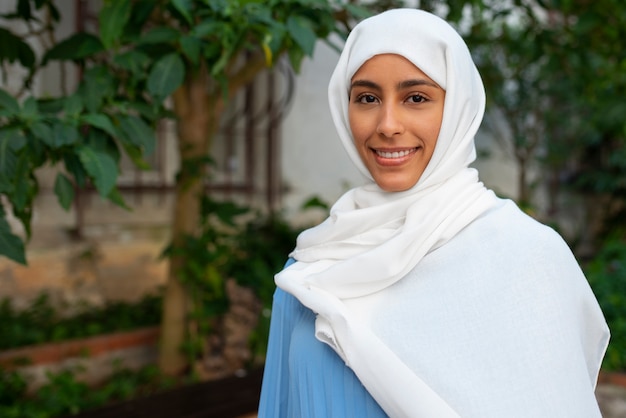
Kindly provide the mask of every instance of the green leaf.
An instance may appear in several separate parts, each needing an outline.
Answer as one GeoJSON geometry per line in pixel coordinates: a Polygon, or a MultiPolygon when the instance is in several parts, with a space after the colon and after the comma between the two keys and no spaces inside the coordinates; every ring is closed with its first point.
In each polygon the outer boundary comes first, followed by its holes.
{"type": "Polygon", "coordinates": [[[305,202],[301,207],[302,211],[303,210],[314,208],[321,209],[328,211],[330,208],[329,204],[321,199],[319,196],[314,196],[305,202]]]}
{"type": "Polygon", "coordinates": [[[175,8],[186,20],[190,24],[192,24],[192,20],[191,13],[193,4],[193,0],[172,0],[172,3],[175,8]]]}
{"type": "Polygon", "coordinates": [[[12,129],[0,130],[0,193],[11,193],[15,187],[15,179],[18,168],[18,161],[17,152],[24,148],[27,143],[26,139],[20,130],[13,128],[12,129]]]}
{"type": "Polygon", "coordinates": [[[287,33],[284,25],[280,24],[272,24],[268,29],[268,31],[264,39],[264,44],[269,47],[274,57],[278,56],[281,50],[286,33],[287,33]]]}
{"type": "Polygon", "coordinates": [[[151,106],[144,102],[125,102],[124,104],[129,110],[136,111],[140,115],[149,120],[156,120],[162,117],[174,117],[173,115],[165,113],[166,114],[161,114],[158,107],[151,106]]]}
{"type": "Polygon", "coordinates": [[[99,29],[102,42],[105,48],[109,49],[120,39],[131,14],[131,10],[132,2],[125,0],[112,0],[105,3],[99,15],[99,29]]]}
{"type": "Polygon", "coordinates": [[[154,151],[156,140],[154,130],[140,118],[132,115],[119,115],[120,129],[123,135],[123,138],[128,142],[142,149],[146,155],[150,155],[154,151]]]}
{"type": "Polygon", "coordinates": [[[100,152],[109,155],[114,160],[116,164],[119,164],[121,156],[118,146],[115,140],[102,131],[100,130],[93,129],[88,131],[86,136],[83,136],[83,141],[86,146],[97,152],[100,152]]]}
{"type": "Polygon", "coordinates": [[[75,34],[53,46],[45,55],[43,61],[44,64],[51,60],[68,60],[77,61],[94,55],[103,51],[104,49],[102,44],[96,36],[82,32],[75,34]]]}
{"type": "MultiPolygon", "coordinates": [[[[15,172],[14,181],[14,193],[10,197],[13,208],[14,214],[23,221],[30,218],[31,209],[29,204],[37,193],[38,187],[37,183],[30,169],[30,159],[28,155],[20,154],[15,172]]],[[[30,225],[26,222],[22,223],[26,226],[30,225]]]]}
{"type": "Polygon", "coordinates": [[[62,173],[58,173],[55,182],[54,191],[58,198],[60,204],[65,210],[69,210],[74,199],[74,187],[71,181],[62,173]]]}
{"type": "Polygon", "coordinates": [[[299,48],[291,48],[288,50],[288,54],[290,61],[291,65],[296,73],[299,73],[301,66],[302,61],[304,58],[304,52],[299,48]]]}
{"type": "Polygon", "coordinates": [[[118,87],[116,82],[111,73],[111,69],[103,66],[98,66],[89,69],[84,72],[83,80],[79,89],[79,95],[86,108],[92,113],[99,113],[102,106],[105,106],[105,99],[114,97],[118,87]]]}
{"type": "Polygon", "coordinates": [[[290,16],[287,21],[287,30],[296,43],[301,48],[305,55],[311,56],[312,55],[317,37],[315,33],[311,28],[311,24],[309,20],[303,17],[297,16],[290,16]]]}
{"type": "Polygon", "coordinates": [[[77,127],[70,124],[57,121],[53,121],[52,127],[51,136],[46,139],[40,138],[42,141],[52,148],[55,149],[62,147],[66,145],[72,145],[78,142],[80,137],[79,132],[77,127]]]}
{"type": "Polygon", "coordinates": [[[151,44],[168,43],[173,43],[177,41],[180,35],[180,32],[174,29],[166,27],[157,27],[142,35],[138,42],[139,45],[151,44]]]}
{"type": "Polygon", "coordinates": [[[168,54],[156,62],[149,74],[147,83],[148,91],[154,96],[160,99],[164,99],[172,93],[183,83],[185,75],[185,69],[184,64],[180,57],[176,54],[168,54]]]}
{"type": "Polygon", "coordinates": [[[32,69],[34,66],[36,58],[34,53],[30,46],[20,38],[8,30],[0,27],[0,45],[3,45],[0,49],[0,63],[7,61],[11,63],[19,61],[21,65],[27,68],[32,69]]]}
{"type": "Polygon", "coordinates": [[[113,137],[117,137],[118,133],[116,129],[112,123],[109,117],[105,114],[86,114],[81,117],[81,121],[87,124],[95,127],[100,129],[104,131],[113,137]]]}
{"type": "Polygon", "coordinates": [[[22,106],[22,112],[21,116],[23,119],[30,120],[36,119],[39,116],[37,100],[32,96],[27,98],[24,102],[22,106]]]}
{"type": "Polygon", "coordinates": [[[149,65],[150,59],[148,55],[136,50],[132,50],[125,53],[114,56],[113,60],[115,64],[128,71],[129,71],[135,75],[140,75],[145,72],[146,67],[149,65]]]}
{"type": "Polygon", "coordinates": [[[66,114],[71,117],[77,117],[82,111],[84,107],[81,97],[77,93],[65,98],[63,105],[63,109],[66,114]]]}
{"type": "Polygon", "coordinates": [[[7,116],[12,116],[18,113],[20,109],[19,104],[15,98],[9,94],[4,90],[0,89],[0,109],[5,109],[9,112],[6,113],[7,116]]]}
{"type": "Polygon", "coordinates": [[[126,152],[126,154],[131,160],[136,167],[142,170],[147,170],[151,168],[150,164],[144,160],[143,156],[143,152],[138,147],[128,144],[123,144],[124,149],[126,152]]]}
{"type": "Polygon", "coordinates": [[[41,121],[37,121],[30,126],[30,128],[34,136],[40,140],[45,143],[52,137],[52,132],[51,127],[47,124],[41,121]]]}
{"type": "Polygon", "coordinates": [[[201,52],[202,42],[198,39],[194,37],[190,36],[183,36],[180,40],[181,48],[183,52],[189,59],[194,65],[198,65],[200,57],[201,52]]]}
{"type": "MultiPolygon", "coordinates": [[[[6,130],[0,131],[0,193],[8,193],[12,191],[14,187],[12,179],[14,178],[16,169],[17,159],[16,155],[12,146],[14,139],[20,132],[16,129],[6,130]]],[[[0,205],[0,210],[2,209],[2,205],[0,205]]]]}
{"type": "Polygon", "coordinates": [[[198,37],[206,37],[211,35],[215,35],[220,33],[224,25],[223,23],[208,19],[196,25],[191,29],[191,35],[198,37]]]}
{"type": "Polygon", "coordinates": [[[219,58],[212,66],[211,71],[212,76],[217,77],[223,70],[226,66],[231,56],[232,51],[227,48],[222,48],[221,56],[219,58]]]}
{"type": "Polygon", "coordinates": [[[73,154],[65,154],[63,158],[64,164],[67,171],[69,173],[73,176],[78,187],[81,188],[85,187],[87,180],[87,174],[80,161],[77,155],[73,154]]]}
{"type": "MultiPolygon", "coordinates": [[[[7,148],[13,151],[18,151],[28,144],[23,134],[19,129],[15,128],[9,128],[0,130],[0,141],[5,140],[7,144],[7,148]]],[[[2,166],[0,163],[0,167],[2,166]]]]}
{"type": "Polygon", "coordinates": [[[25,250],[23,241],[17,236],[12,233],[10,226],[6,220],[6,214],[3,208],[0,205],[0,255],[3,255],[16,262],[26,265],[25,250]]]}
{"type": "Polygon", "coordinates": [[[63,109],[65,98],[41,98],[38,100],[38,104],[41,114],[53,115],[54,117],[58,116],[56,114],[61,112],[63,109]]]}
{"type": "Polygon", "coordinates": [[[78,148],[77,153],[82,165],[91,178],[97,190],[102,197],[106,197],[112,190],[117,179],[118,169],[114,159],[109,155],[103,152],[94,150],[93,148],[86,146],[78,148]]]}
{"type": "Polygon", "coordinates": [[[122,195],[117,187],[114,187],[108,195],[107,198],[112,202],[118,206],[129,211],[132,210],[125,202],[122,195]]]}

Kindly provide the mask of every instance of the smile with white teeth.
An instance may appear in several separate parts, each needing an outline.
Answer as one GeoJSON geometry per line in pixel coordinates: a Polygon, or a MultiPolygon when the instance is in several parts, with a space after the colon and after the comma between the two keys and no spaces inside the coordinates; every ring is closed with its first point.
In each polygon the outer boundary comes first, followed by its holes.
{"type": "Polygon", "coordinates": [[[400,151],[388,152],[377,150],[375,150],[376,154],[381,157],[390,159],[397,158],[401,158],[409,154],[415,150],[416,149],[412,149],[408,150],[404,150],[400,151]]]}

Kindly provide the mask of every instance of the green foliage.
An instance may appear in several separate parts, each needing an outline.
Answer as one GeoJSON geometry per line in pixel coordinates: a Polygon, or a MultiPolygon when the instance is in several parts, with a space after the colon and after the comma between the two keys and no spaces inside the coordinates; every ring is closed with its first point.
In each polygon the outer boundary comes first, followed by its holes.
{"type": "Polygon", "coordinates": [[[48,294],[44,293],[34,300],[28,308],[21,310],[16,309],[8,297],[0,302],[0,349],[7,349],[50,342],[55,342],[98,335],[113,332],[130,330],[159,324],[161,317],[161,295],[146,295],[139,301],[135,303],[121,302],[111,302],[102,307],[95,307],[86,305],[71,307],[74,313],[72,316],[64,316],[52,303],[48,294]]]}
{"type": "MultiPolygon", "coordinates": [[[[228,202],[217,202],[207,198],[203,202],[203,227],[201,236],[191,237],[179,248],[169,247],[168,252],[185,252],[189,255],[183,282],[193,296],[198,309],[190,314],[200,333],[189,337],[185,344],[188,356],[195,358],[201,354],[203,347],[202,342],[212,330],[215,318],[224,313],[229,304],[224,286],[224,278],[232,277],[240,284],[253,289],[262,302],[266,313],[270,311],[275,285],[272,277],[281,270],[302,228],[294,228],[277,215],[267,216],[256,214],[250,220],[251,210],[228,202]]],[[[177,383],[163,376],[154,365],[135,372],[116,365],[114,374],[103,385],[93,388],[79,381],[80,369],[50,373],[46,384],[32,395],[26,394],[26,379],[17,372],[0,369],[0,417],[51,417],[63,416],[98,407],[109,403],[147,395],[172,386],[177,383]]],[[[51,303],[49,296],[43,294],[26,309],[19,311],[13,308],[9,298],[0,303],[0,345],[1,349],[88,336],[119,330],[124,330],[159,323],[161,310],[160,297],[148,295],[137,304],[114,303],[100,309],[73,307],[79,314],[63,319],[51,303]]],[[[269,314],[262,317],[250,341],[253,352],[261,357],[265,353],[269,326],[269,314]]],[[[328,205],[318,198],[313,198],[303,207],[328,209],[328,205]]]]}
{"type": "Polygon", "coordinates": [[[184,64],[181,58],[174,52],[159,59],[155,64],[148,77],[147,84],[148,91],[156,98],[164,99],[170,95],[177,88],[182,84],[184,77],[184,64]]]}
{"type": "Polygon", "coordinates": [[[611,339],[602,367],[607,370],[620,371],[626,371],[626,234],[621,233],[608,238],[596,256],[586,269],[588,279],[601,307],[611,331],[611,339]]]}
{"type": "Polygon", "coordinates": [[[0,28],[0,43],[7,46],[7,49],[3,48],[2,53],[0,56],[0,61],[6,61],[10,63],[18,62],[23,66],[28,68],[34,65],[35,59],[34,53],[28,44],[19,37],[15,35],[10,31],[4,28],[0,28]]]}
{"type": "MultiPolygon", "coordinates": [[[[564,190],[590,195],[608,196],[613,204],[626,201],[626,121],[622,116],[626,111],[623,98],[626,93],[626,53],[618,40],[626,36],[626,9],[620,0],[581,1],[544,1],[533,7],[530,2],[519,0],[509,4],[476,2],[471,9],[472,25],[466,36],[486,84],[489,109],[497,108],[506,119],[512,134],[508,146],[522,171],[531,163],[545,170],[547,177],[552,179],[552,194],[564,190]]],[[[531,176],[521,179],[520,188],[531,188],[531,176]]],[[[550,208],[553,214],[557,214],[556,208],[550,208]]],[[[618,225],[613,223],[607,231],[618,225]]]]}
{"type": "Polygon", "coordinates": [[[324,210],[324,211],[328,212],[330,208],[330,205],[317,196],[314,196],[306,201],[302,206],[302,209],[315,209],[315,208],[324,210]]]}
{"type": "MultiPolygon", "coordinates": [[[[188,236],[180,246],[169,246],[165,253],[168,257],[185,253],[187,263],[183,267],[181,280],[194,300],[194,310],[189,315],[195,325],[197,333],[188,336],[184,350],[191,359],[201,357],[204,339],[215,330],[216,319],[225,313],[230,305],[225,286],[226,278],[233,278],[240,285],[253,290],[262,303],[265,314],[261,315],[260,322],[251,336],[251,347],[254,353],[261,355],[265,354],[269,327],[269,318],[275,286],[273,278],[283,267],[289,254],[295,246],[297,235],[305,228],[295,228],[276,214],[265,215],[252,213],[252,209],[239,206],[231,202],[219,202],[206,197],[203,200],[203,215],[201,232],[195,236],[188,236]]],[[[328,208],[319,198],[314,198],[306,208],[328,208]]]]}
{"type": "MultiPolygon", "coordinates": [[[[66,174],[56,180],[55,191],[63,208],[69,208],[74,197],[73,186],[85,187],[90,181],[102,196],[117,202],[118,194],[115,186],[119,170],[120,149],[124,149],[139,162],[143,153],[154,148],[153,126],[158,116],[162,114],[161,104],[135,94],[134,90],[117,89],[126,85],[127,75],[121,71],[113,71],[101,55],[105,52],[100,40],[92,34],[76,33],[54,45],[45,52],[41,60],[20,61],[32,74],[51,61],[76,61],[84,70],[84,76],[74,92],[54,98],[39,98],[29,95],[18,101],[4,90],[0,94],[0,193],[7,198],[13,213],[24,226],[28,239],[33,201],[39,190],[35,171],[45,164],[61,164],[66,174]],[[129,134],[128,117],[136,117],[134,126],[142,126],[129,134]],[[151,110],[140,114],[132,110],[142,107],[151,110]]],[[[30,2],[18,1],[16,13],[4,17],[18,20],[33,19],[33,11],[47,12],[50,17],[59,16],[51,1],[30,2]]],[[[0,253],[16,261],[25,263],[23,244],[13,245],[21,240],[3,223],[0,227],[3,238],[9,242],[0,244],[0,253]]],[[[39,23],[43,31],[52,31],[58,19],[45,22],[33,21],[33,25],[39,23]]],[[[2,212],[2,222],[7,216],[2,212]]],[[[10,57],[3,57],[10,62],[10,57]]]]}
{"type": "MultiPolygon", "coordinates": [[[[626,110],[623,98],[626,93],[626,51],[617,44],[626,36],[626,7],[620,0],[600,0],[582,5],[578,1],[560,3],[560,11],[569,18],[564,25],[561,33],[553,37],[555,45],[550,51],[557,59],[553,68],[568,84],[570,101],[574,104],[574,112],[567,114],[575,123],[577,135],[563,139],[553,134],[550,143],[558,146],[557,151],[566,151],[572,157],[569,161],[574,168],[572,187],[585,194],[611,196],[612,203],[619,202],[626,203],[626,121],[623,116],[626,110]]],[[[623,216],[622,221],[608,225],[607,231],[625,225],[623,216]]]]}
{"type": "MultiPolygon", "coordinates": [[[[0,89],[0,194],[5,196],[14,215],[22,224],[29,239],[33,202],[39,190],[35,172],[44,165],[58,166],[65,174],[57,179],[55,190],[62,208],[69,208],[74,197],[69,186],[82,188],[92,184],[102,197],[126,207],[116,186],[121,154],[126,153],[138,167],[147,168],[144,158],[155,148],[155,123],[168,115],[163,106],[164,100],[189,80],[205,72],[213,79],[214,90],[208,95],[229,97],[249,76],[239,63],[241,56],[263,57],[269,67],[286,52],[294,68],[298,68],[303,58],[312,54],[316,39],[343,32],[352,13],[364,13],[363,9],[328,0],[236,1],[174,0],[169,1],[121,0],[106,0],[98,14],[98,33],[74,33],[49,46],[39,58],[26,40],[33,35],[44,35],[51,39],[61,18],[53,0],[17,0],[14,12],[2,16],[6,21],[28,22],[29,33],[18,34],[0,26],[0,65],[11,63],[21,65],[28,74],[17,94],[0,89]],[[34,74],[51,63],[70,63],[79,66],[82,77],[75,90],[58,92],[54,97],[37,97],[29,90],[34,74]]],[[[25,264],[22,240],[5,224],[6,212],[0,214],[0,254],[25,264]]]]}
{"type": "Polygon", "coordinates": [[[249,209],[237,205],[231,202],[218,202],[204,195],[202,199],[202,215],[200,229],[196,235],[187,235],[179,245],[170,245],[164,252],[165,256],[170,257],[185,256],[186,262],[179,272],[179,279],[186,289],[193,303],[193,310],[187,314],[193,326],[193,332],[189,332],[185,341],[183,350],[192,363],[203,355],[204,340],[210,334],[216,331],[216,319],[225,313],[230,305],[226,289],[226,278],[224,274],[224,266],[233,252],[233,237],[237,232],[237,218],[247,213],[249,209]]]}
{"type": "Polygon", "coordinates": [[[263,310],[256,328],[250,339],[252,353],[262,356],[266,353],[269,333],[269,326],[273,295],[276,287],[273,279],[275,274],[282,270],[289,254],[295,246],[297,235],[301,232],[301,228],[295,228],[277,215],[267,217],[259,217],[245,225],[241,233],[237,233],[234,250],[231,254],[225,267],[225,275],[236,279],[239,284],[252,289],[262,302],[263,310]]]}
{"type": "Polygon", "coordinates": [[[0,204],[0,251],[8,257],[18,262],[25,263],[24,245],[21,239],[20,239],[12,233],[10,226],[5,217],[6,216],[4,208],[0,204]]]}
{"type": "Polygon", "coordinates": [[[237,282],[246,287],[253,289],[263,302],[264,307],[270,308],[274,289],[273,276],[282,269],[287,260],[287,256],[295,246],[297,235],[301,232],[301,228],[295,228],[277,215],[266,217],[259,216],[254,220],[246,224],[241,233],[235,236],[235,251],[228,260],[226,267],[226,275],[236,278],[237,282]]]}
{"type": "Polygon", "coordinates": [[[27,383],[23,377],[18,373],[14,371],[10,372],[0,368],[0,405],[8,405],[12,403],[17,399],[25,394],[27,389],[27,383]]]}
{"type": "Polygon", "coordinates": [[[98,387],[91,387],[80,381],[80,367],[75,370],[68,369],[55,373],[47,373],[47,382],[33,394],[28,394],[25,377],[18,372],[0,369],[0,416],[8,418],[49,418],[70,416],[81,412],[115,402],[123,401],[141,396],[147,396],[172,387],[175,382],[161,374],[156,366],[147,366],[137,371],[133,371],[116,364],[112,376],[98,387]]]}

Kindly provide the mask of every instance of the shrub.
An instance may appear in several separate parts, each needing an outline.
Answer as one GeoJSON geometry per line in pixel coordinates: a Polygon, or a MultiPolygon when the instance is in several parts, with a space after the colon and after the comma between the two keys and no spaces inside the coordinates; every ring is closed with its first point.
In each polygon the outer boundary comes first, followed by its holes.
{"type": "Polygon", "coordinates": [[[611,331],[611,340],[603,364],[604,370],[619,371],[626,371],[626,234],[612,234],[604,243],[594,258],[587,267],[586,271],[588,279],[602,309],[611,331]]]}
{"type": "Polygon", "coordinates": [[[12,304],[11,300],[6,298],[0,302],[0,350],[50,342],[55,342],[77,338],[83,338],[106,333],[130,330],[159,324],[161,316],[161,296],[156,294],[147,295],[137,302],[133,303],[116,301],[109,303],[102,307],[86,306],[77,307],[77,313],[70,317],[64,317],[59,309],[55,308],[50,299],[50,295],[44,292],[37,297],[26,310],[17,310],[12,304]]]}

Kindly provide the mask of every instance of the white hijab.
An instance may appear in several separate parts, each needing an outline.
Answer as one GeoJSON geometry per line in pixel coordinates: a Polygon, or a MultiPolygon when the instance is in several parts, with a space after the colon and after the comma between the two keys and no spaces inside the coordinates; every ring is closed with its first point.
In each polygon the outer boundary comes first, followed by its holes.
{"type": "Polygon", "coordinates": [[[348,93],[352,76],[371,57],[381,54],[398,54],[409,60],[446,91],[442,124],[434,153],[425,171],[415,186],[406,192],[391,193],[381,190],[374,182],[347,192],[332,207],[329,218],[318,226],[302,233],[291,256],[298,261],[276,276],[276,283],[317,314],[316,337],[329,344],[347,363],[387,413],[393,416],[422,416],[453,417],[457,414],[378,339],[363,320],[349,310],[342,300],[370,295],[396,283],[415,267],[426,254],[443,245],[474,220],[497,203],[496,196],[479,182],[477,172],[468,166],[476,157],[474,138],[484,115],[485,97],[483,84],[464,41],[449,24],[434,15],[416,9],[396,9],[368,18],[356,26],[348,38],[329,85],[330,110],[341,140],[353,162],[367,176],[372,179],[356,150],[348,121],[348,93]]]}

